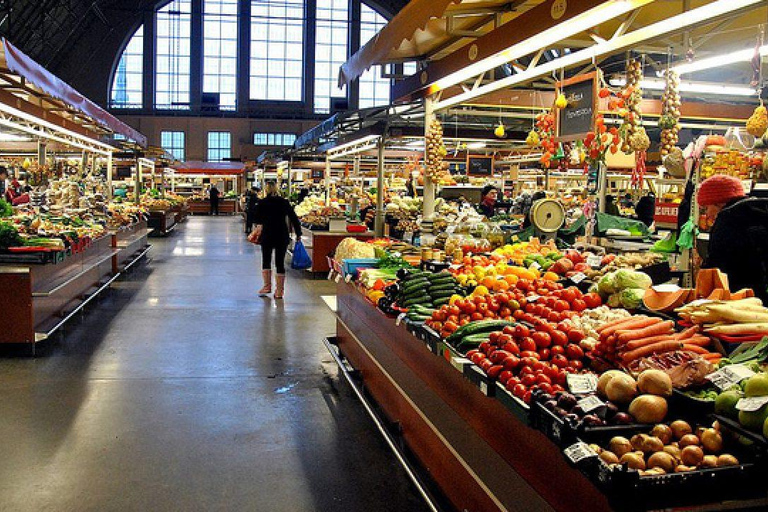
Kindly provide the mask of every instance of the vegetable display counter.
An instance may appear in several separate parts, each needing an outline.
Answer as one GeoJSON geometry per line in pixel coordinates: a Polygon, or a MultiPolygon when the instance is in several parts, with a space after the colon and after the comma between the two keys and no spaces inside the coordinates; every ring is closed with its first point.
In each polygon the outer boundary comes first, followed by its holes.
{"type": "Polygon", "coordinates": [[[338,286],[337,343],[340,351],[364,377],[365,386],[391,421],[398,423],[409,449],[416,455],[446,496],[458,510],[488,511],[515,510],[611,510],[606,497],[581,473],[568,465],[560,450],[541,433],[528,427],[497,399],[486,396],[456,369],[463,360],[438,357],[402,325],[396,327],[394,321],[370,306],[353,285],[340,282],[338,286]]]}
{"type": "Polygon", "coordinates": [[[163,210],[150,210],[148,218],[148,226],[153,230],[153,234],[164,236],[168,235],[175,227],[177,223],[177,216],[176,212],[163,210]]]}
{"type": "Polygon", "coordinates": [[[44,263],[21,262],[0,264],[0,344],[11,344],[23,346],[32,354],[36,343],[44,340],[54,332],[85,304],[103,290],[125,269],[145,255],[149,248],[147,244],[147,226],[144,221],[127,228],[121,229],[94,241],[77,252],[62,252],[50,262],[44,263]]]}
{"type": "MultiPolygon", "coordinates": [[[[207,198],[202,200],[189,201],[189,213],[195,215],[206,215],[210,214],[210,202],[207,198]]],[[[220,199],[219,204],[219,213],[228,215],[236,213],[239,209],[237,199],[220,199]]]]}
{"type": "Polygon", "coordinates": [[[305,245],[312,259],[312,266],[309,270],[312,272],[321,272],[326,273],[330,271],[330,267],[328,261],[328,256],[333,254],[341,241],[346,238],[354,238],[362,241],[374,238],[374,233],[370,231],[363,233],[331,232],[327,231],[313,231],[304,229],[303,233],[308,235],[309,239],[305,245]]]}

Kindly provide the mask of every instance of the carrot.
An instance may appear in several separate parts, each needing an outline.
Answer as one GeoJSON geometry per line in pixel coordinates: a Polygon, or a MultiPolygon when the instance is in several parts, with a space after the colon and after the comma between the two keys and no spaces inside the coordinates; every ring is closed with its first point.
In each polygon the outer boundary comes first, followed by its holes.
{"type": "Polygon", "coordinates": [[[694,345],[702,347],[710,346],[711,340],[706,336],[695,336],[688,339],[681,340],[684,344],[689,345],[694,345]]]}
{"type": "Polygon", "coordinates": [[[644,316],[630,316],[608,322],[597,329],[597,332],[600,333],[609,328],[615,326],[640,318],[647,318],[644,316]]]}
{"type": "Polygon", "coordinates": [[[631,319],[627,321],[610,327],[606,329],[601,333],[601,337],[605,336],[609,336],[619,330],[632,330],[639,329],[661,322],[660,318],[654,318],[643,316],[639,317],[631,317],[631,319]]]}
{"type": "Polygon", "coordinates": [[[648,337],[663,334],[667,334],[671,332],[674,326],[674,321],[660,321],[647,326],[630,331],[623,332],[618,335],[618,342],[628,342],[634,340],[648,337]]]}
{"type": "Polygon", "coordinates": [[[635,349],[661,341],[670,341],[676,339],[672,335],[666,334],[659,335],[653,336],[630,341],[626,343],[623,347],[626,351],[634,350],[635,349]]]}
{"type": "Polygon", "coordinates": [[[707,354],[711,352],[707,349],[703,347],[697,345],[687,344],[683,344],[682,348],[683,350],[693,352],[699,354],[707,354]]]}
{"type": "Polygon", "coordinates": [[[667,352],[677,350],[681,348],[681,343],[673,340],[674,341],[662,341],[627,352],[622,355],[622,359],[624,363],[628,363],[639,358],[648,356],[653,354],[667,352]]]}
{"type": "Polygon", "coordinates": [[[706,360],[712,362],[716,362],[723,358],[722,354],[718,353],[709,353],[707,354],[703,354],[702,357],[706,360]]]}
{"type": "Polygon", "coordinates": [[[687,339],[693,337],[699,330],[699,326],[695,325],[693,326],[688,328],[677,334],[675,337],[679,340],[687,339]]]}

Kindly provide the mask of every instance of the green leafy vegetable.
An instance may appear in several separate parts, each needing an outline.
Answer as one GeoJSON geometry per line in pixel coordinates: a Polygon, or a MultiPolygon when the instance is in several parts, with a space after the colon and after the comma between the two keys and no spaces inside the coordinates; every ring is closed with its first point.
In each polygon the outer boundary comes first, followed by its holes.
{"type": "Polygon", "coordinates": [[[0,199],[0,218],[3,217],[7,217],[12,216],[14,212],[13,209],[12,205],[3,199],[0,199]]]}
{"type": "Polygon", "coordinates": [[[7,222],[0,222],[0,248],[14,247],[23,245],[23,242],[15,226],[7,222]]]}

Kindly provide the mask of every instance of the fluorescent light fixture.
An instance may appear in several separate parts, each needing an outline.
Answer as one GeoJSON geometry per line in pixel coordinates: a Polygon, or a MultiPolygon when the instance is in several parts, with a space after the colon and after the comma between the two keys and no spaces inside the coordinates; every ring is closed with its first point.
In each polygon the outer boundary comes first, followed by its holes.
{"type": "Polygon", "coordinates": [[[12,133],[0,132],[0,142],[21,142],[30,141],[31,139],[27,137],[20,136],[12,133]]]}
{"type": "Polygon", "coordinates": [[[428,89],[431,94],[465,81],[484,72],[540,50],[550,48],[558,42],[564,39],[585,31],[645,5],[652,3],[655,0],[609,0],[566,21],[558,24],[504,50],[470,65],[439,80],[428,89]]]}
{"type": "Polygon", "coordinates": [[[376,140],[380,137],[377,135],[368,135],[358,139],[336,146],[332,148],[327,151],[328,154],[335,154],[351,147],[359,145],[372,140],[376,140]]]}
{"type": "MultiPolygon", "coordinates": [[[[750,62],[754,56],[755,52],[754,48],[735,51],[727,54],[695,60],[691,62],[680,64],[670,69],[681,75],[714,68],[720,67],[737,63],[750,62]]],[[[759,53],[761,57],[768,55],[768,45],[759,48],[759,53]]],[[[664,71],[658,71],[656,76],[663,77],[664,71]]]]}
{"type": "MultiPolygon", "coordinates": [[[[765,0],[717,0],[708,4],[668,18],[581,50],[572,52],[514,75],[490,83],[439,102],[433,105],[435,111],[443,110],[450,107],[499,90],[505,89],[566,68],[590,62],[599,57],[612,54],[634,47],[647,40],[661,37],[727,14],[763,3],[765,0]]],[[[568,36],[562,35],[561,39],[568,36]]]]}
{"type": "Polygon", "coordinates": [[[486,143],[481,141],[477,141],[479,142],[471,142],[466,144],[467,149],[482,149],[486,147],[486,143]]]}
{"type": "MultiPolygon", "coordinates": [[[[758,95],[756,90],[748,86],[686,81],[681,81],[679,88],[680,92],[685,92],[709,95],[743,96],[745,97],[758,95]]],[[[646,79],[641,80],[640,85],[643,89],[664,91],[666,85],[665,81],[660,79],[646,79]]],[[[616,78],[609,81],[612,86],[624,86],[626,82],[624,78],[616,78]]]]}

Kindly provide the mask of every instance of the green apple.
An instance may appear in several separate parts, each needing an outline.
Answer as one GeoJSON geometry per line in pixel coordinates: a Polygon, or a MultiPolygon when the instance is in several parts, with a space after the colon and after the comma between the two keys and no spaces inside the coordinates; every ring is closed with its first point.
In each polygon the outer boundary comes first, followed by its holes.
{"type": "Polygon", "coordinates": [[[768,395],[768,374],[764,373],[758,373],[748,379],[744,388],[745,394],[748,397],[764,396],[768,395]]]}
{"type": "Polygon", "coordinates": [[[768,438],[768,419],[767,417],[763,425],[763,436],[767,438],[768,438]]]}
{"type": "Polygon", "coordinates": [[[746,428],[753,431],[759,431],[764,428],[764,424],[768,416],[768,404],[755,411],[750,412],[746,411],[739,411],[738,416],[739,423],[746,428]]]}
{"type": "Polygon", "coordinates": [[[742,396],[741,391],[729,390],[719,394],[715,400],[715,404],[714,407],[715,413],[734,419],[738,418],[738,412],[736,409],[736,404],[742,396]]]}

